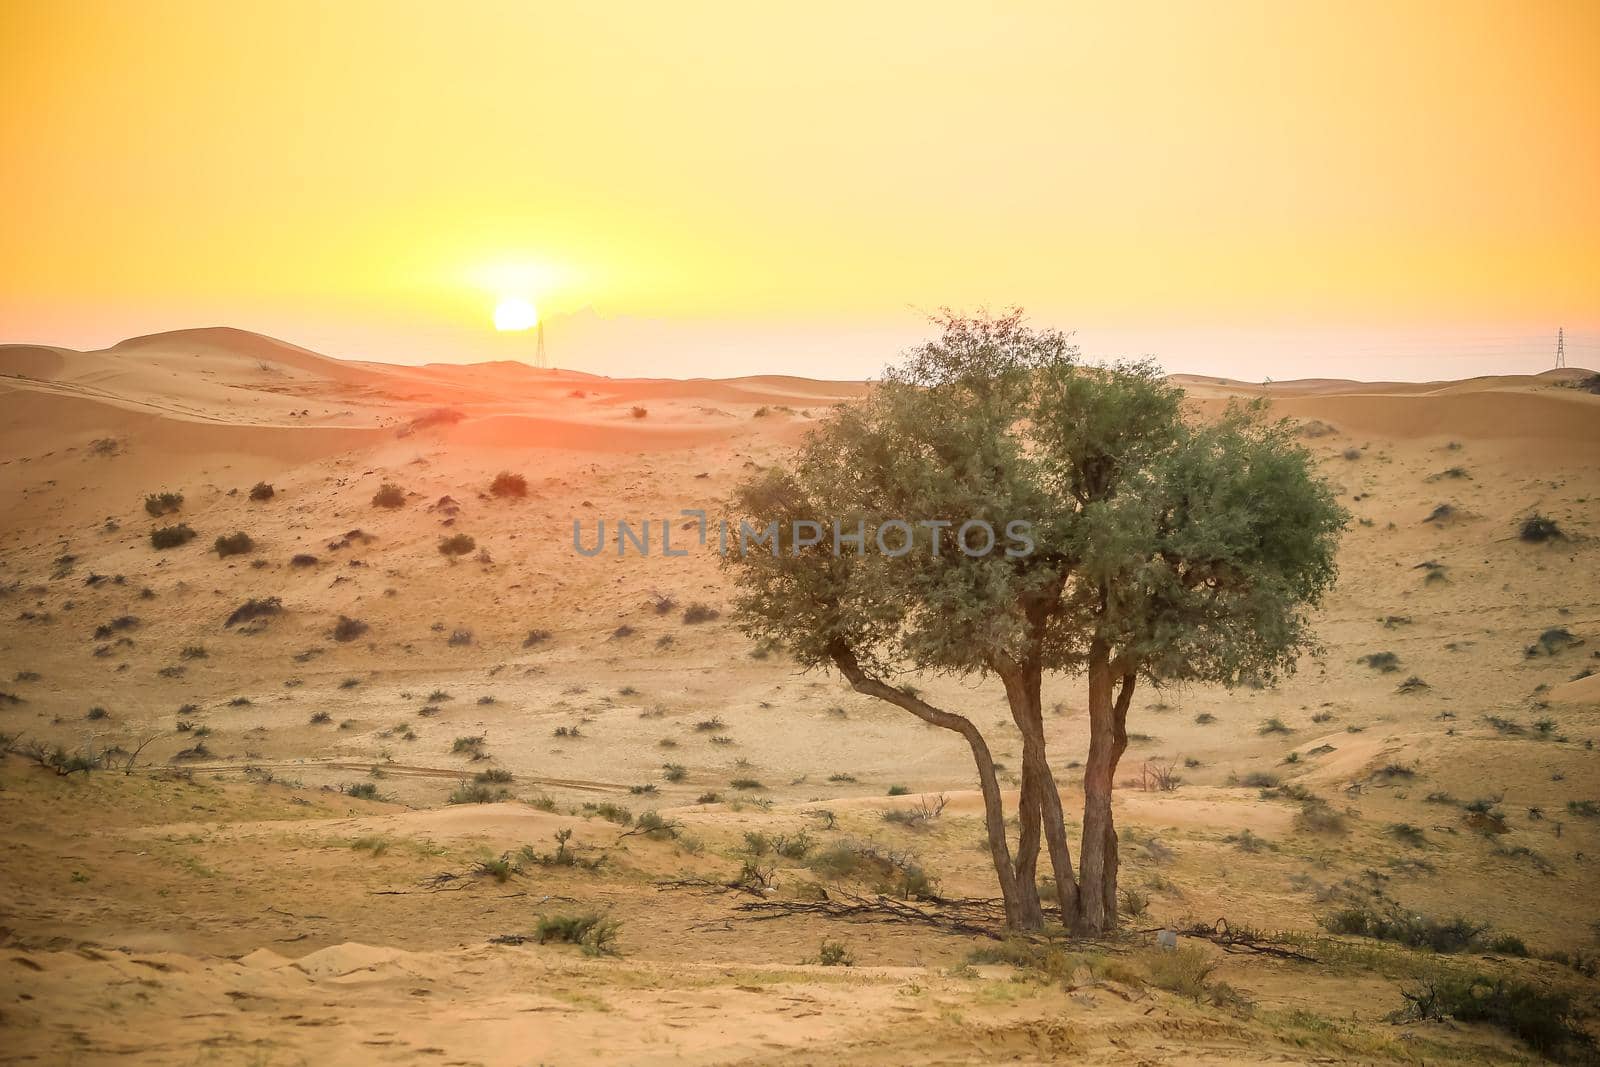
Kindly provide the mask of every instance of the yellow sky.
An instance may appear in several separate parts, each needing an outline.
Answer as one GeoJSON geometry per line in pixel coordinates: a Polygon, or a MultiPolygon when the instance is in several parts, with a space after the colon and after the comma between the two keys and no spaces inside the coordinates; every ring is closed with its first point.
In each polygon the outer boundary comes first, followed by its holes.
{"type": "Polygon", "coordinates": [[[383,359],[403,335],[462,339],[487,330],[494,297],[515,288],[553,315],[590,305],[604,314],[744,324],[890,321],[912,307],[1022,304],[1057,325],[1474,323],[1600,327],[1600,5],[1592,2],[1019,4],[842,4],[222,3],[11,0],[0,5],[0,339],[103,343],[141,329],[222,321],[372,339],[364,354],[383,359]]]}

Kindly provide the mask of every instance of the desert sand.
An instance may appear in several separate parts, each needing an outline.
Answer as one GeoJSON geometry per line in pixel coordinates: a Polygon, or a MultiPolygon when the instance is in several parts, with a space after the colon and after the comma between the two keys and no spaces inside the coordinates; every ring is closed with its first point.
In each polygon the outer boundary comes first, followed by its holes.
{"type": "MultiPolygon", "coordinates": [[[[1478,962],[1573,994],[1594,1009],[1600,846],[1600,397],[1568,387],[1584,370],[1421,384],[1180,378],[1202,418],[1231,399],[1262,396],[1301,430],[1352,513],[1336,591],[1317,619],[1324,651],[1270,690],[1140,690],[1119,779],[1132,783],[1145,763],[1177,764],[1177,790],[1118,789],[1123,883],[1149,898],[1120,943],[1086,947],[1062,975],[994,960],[991,937],[932,924],[781,911],[766,905],[872,896],[874,886],[752,845],[746,835],[808,835],[813,854],[842,841],[914,858],[944,899],[993,896],[970,757],[960,740],[751,644],[726,617],[730,590],[713,552],[692,543],[684,508],[720,515],[736,478],[783,455],[827,409],[867,386],[805,379],[617,380],[511,364],[405,367],[342,361],[243,331],[201,328],[130,340],[101,352],[0,345],[0,728],[12,750],[0,763],[0,1058],[8,1062],[569,1064],[1503,1062],[1538,1058],[1508,1034],[1482,1025],[1390,1021],[1427,953],[1325,932],[1318,920],[1363,893],[1439,919],[1460,915],[1525,942],[1530,954],[1478,953],[1478,962]],[[1195,935],[1231,996],[1198,1000],[1139,978],[1153,930],[1221,921],[1285,935],[1310,961],[1231,951],[1195,935]],[[669,519],[692,550],[682,558],[576,554],[572,525],[669,519]],[[619,924],[607,955],[532,938],[539,917],[594,912],[619,924]],[[28,756],[34,745],[90,756],[144,744],[131,767],[60,774],[28,756]],[[1311,793],[1345,816],[1343,832],[1306,829],[1296,792],[1262,788],[1258,774],[1311,793]],[[1527,544],[1517,528],[1533,512],[1555,519],[1565,537],[1527,544]],[[673,832],[628,834],[616,809],[661,815],[673,832]],[[183,521],[198,535],[181,547],[153,549],[151,528],[183,521]],[[244,602],[276,597],[280,613],[227,625],[244,602]],[[884,818],[943,796],[943,814],[916,824],[884,818]],[[490,494],[499,471],[525,475],[526,498],[490,494]],[[501,800],[449,803],[478,774],[501,800]],[[146,514],[147,493],[182,493],[173,515],[146,514]],[[552,852],[569,829],[573,866],[518,857],[552,852]],[[221,558],[212,542],[239,530],[254,548],[221,558]],[[441,555],[440,538],[463,532],[476,543],[463,557],[441,555]],[[1488,833],[1468,805],[1481,798],[1502,821],[1488,833]],[[404,490],[403,507],[372,504],[384,482],[404,490]],[[842,946],[854,965],[824,965],[823,941],[842,946]],[[728,888],[753,861],[765,884],[728,888]],[[1388,651],[1393,670],[1361,662],[1388,651]]],[[[1085,739],[1080,681],[1047,680],[1051,751],[1072,823],[1085,739]]],[[[998,688],[928,677],[917,684],[983,724],[1013,769],[1021,754],[998,688]]]]}

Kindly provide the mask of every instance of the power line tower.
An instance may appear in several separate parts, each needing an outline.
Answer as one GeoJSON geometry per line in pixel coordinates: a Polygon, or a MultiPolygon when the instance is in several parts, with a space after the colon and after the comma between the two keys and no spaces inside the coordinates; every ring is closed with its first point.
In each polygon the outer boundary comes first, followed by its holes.
{"type": "Polygon", "coordinates": [[[1558,336],[1556,352],[1556,369],[1563,369],[1567,367],[1564,346],[1564,326],[1558,329],[1558,336]]]}
{"type": "Polygon", "coordinates": [[[543,323],[542,319],[536,323],[536,331],[537,335],[535,365],[537,369],[550,369],[546,353],[543,323]]]}

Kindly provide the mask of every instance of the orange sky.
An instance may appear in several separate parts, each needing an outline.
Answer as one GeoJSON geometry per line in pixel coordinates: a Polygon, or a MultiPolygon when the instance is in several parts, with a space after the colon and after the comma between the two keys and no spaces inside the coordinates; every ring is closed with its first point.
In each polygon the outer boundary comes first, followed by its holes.
{"type": "MultiPolygon", "coordinates": [[[[1543,367],[1555,325],[1566,324],[1581,356],[1600,363],[1600,5],[1592,2],[1008,4],[995,16],[974,5],[806,4],[271,3],[10,1],[0,5],[0,340],[96,345],[154,329],[220,323],[257,328],[340,355],[413,360],[508,356],[526,339],[493,335],[489,313],[499,295],[530,296],[550,319],[553,346],[569,312],[633,317],[610,341],[659,374],[721,374],[778,369],[871,373],[888,355],[881,338],[916,332],[914,308],[1023,304],[1042,322],[1081,329],[1090,348],[1150,350],[1178,365],[1209,352],[1206,370],[1229,374],[1228,338],[1253,358],[1314,350],[1312,335],[1416,345],[1410,378],[1462,366],[1417,338],[1458,337],[1464,351],[1520,358],[1536,338],[1543,367]],[[640,355],[658,327],[667,360],[640,355]]],[[[561,363],[599,370],[638,369],[573,332],[561,363]]]]}

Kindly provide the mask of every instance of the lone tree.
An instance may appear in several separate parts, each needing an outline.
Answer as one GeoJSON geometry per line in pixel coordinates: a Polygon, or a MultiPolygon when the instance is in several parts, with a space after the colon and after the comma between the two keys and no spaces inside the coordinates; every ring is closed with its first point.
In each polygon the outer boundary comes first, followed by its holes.
{"type": "Polygon", "coordinates": [[[1113,778],[1127,741],[1126,719],[1137,683],[1271,681],[1313,644],[1307,616],[1335,579],[1334,550],[1347,517],[1286,424],[1267,420],[1259,407],[1231,407],[1212,420],[1185,415],[1184,394],[1148,362],[1084,367],[1062,333],[1030,329],[1016,311],[999,318],[942,316],[940,337],[913,350],[866,398],[834,409],[787,465],[757,473],[736,491],[742,523],[773,538],[727,555],[737,583],[736,617],[750,637],[782,643],[803,666],[838,669],[854,688],[962,736],[972,750],[983,795],[989,845],[1010,926],[1034,930],[1044,922],[1036,875],[1042,836],[1051,863],[1061,920],[1082,934],[1102,933],[1116,925],[1117,842],[1112,813],[1113,778]],[[899,678],[910,671],[999,679],[1024,745],[1014,853],[990,747],[970,716],[934,705],[899,678]],[[1047,671],[1086,679],[1089,728],[1079,866],[1074,872],[1060,793],[1047,757],[1040,686],[1047,671]],[[991,545],[979,521],[1000,536],[991,545]]]}

